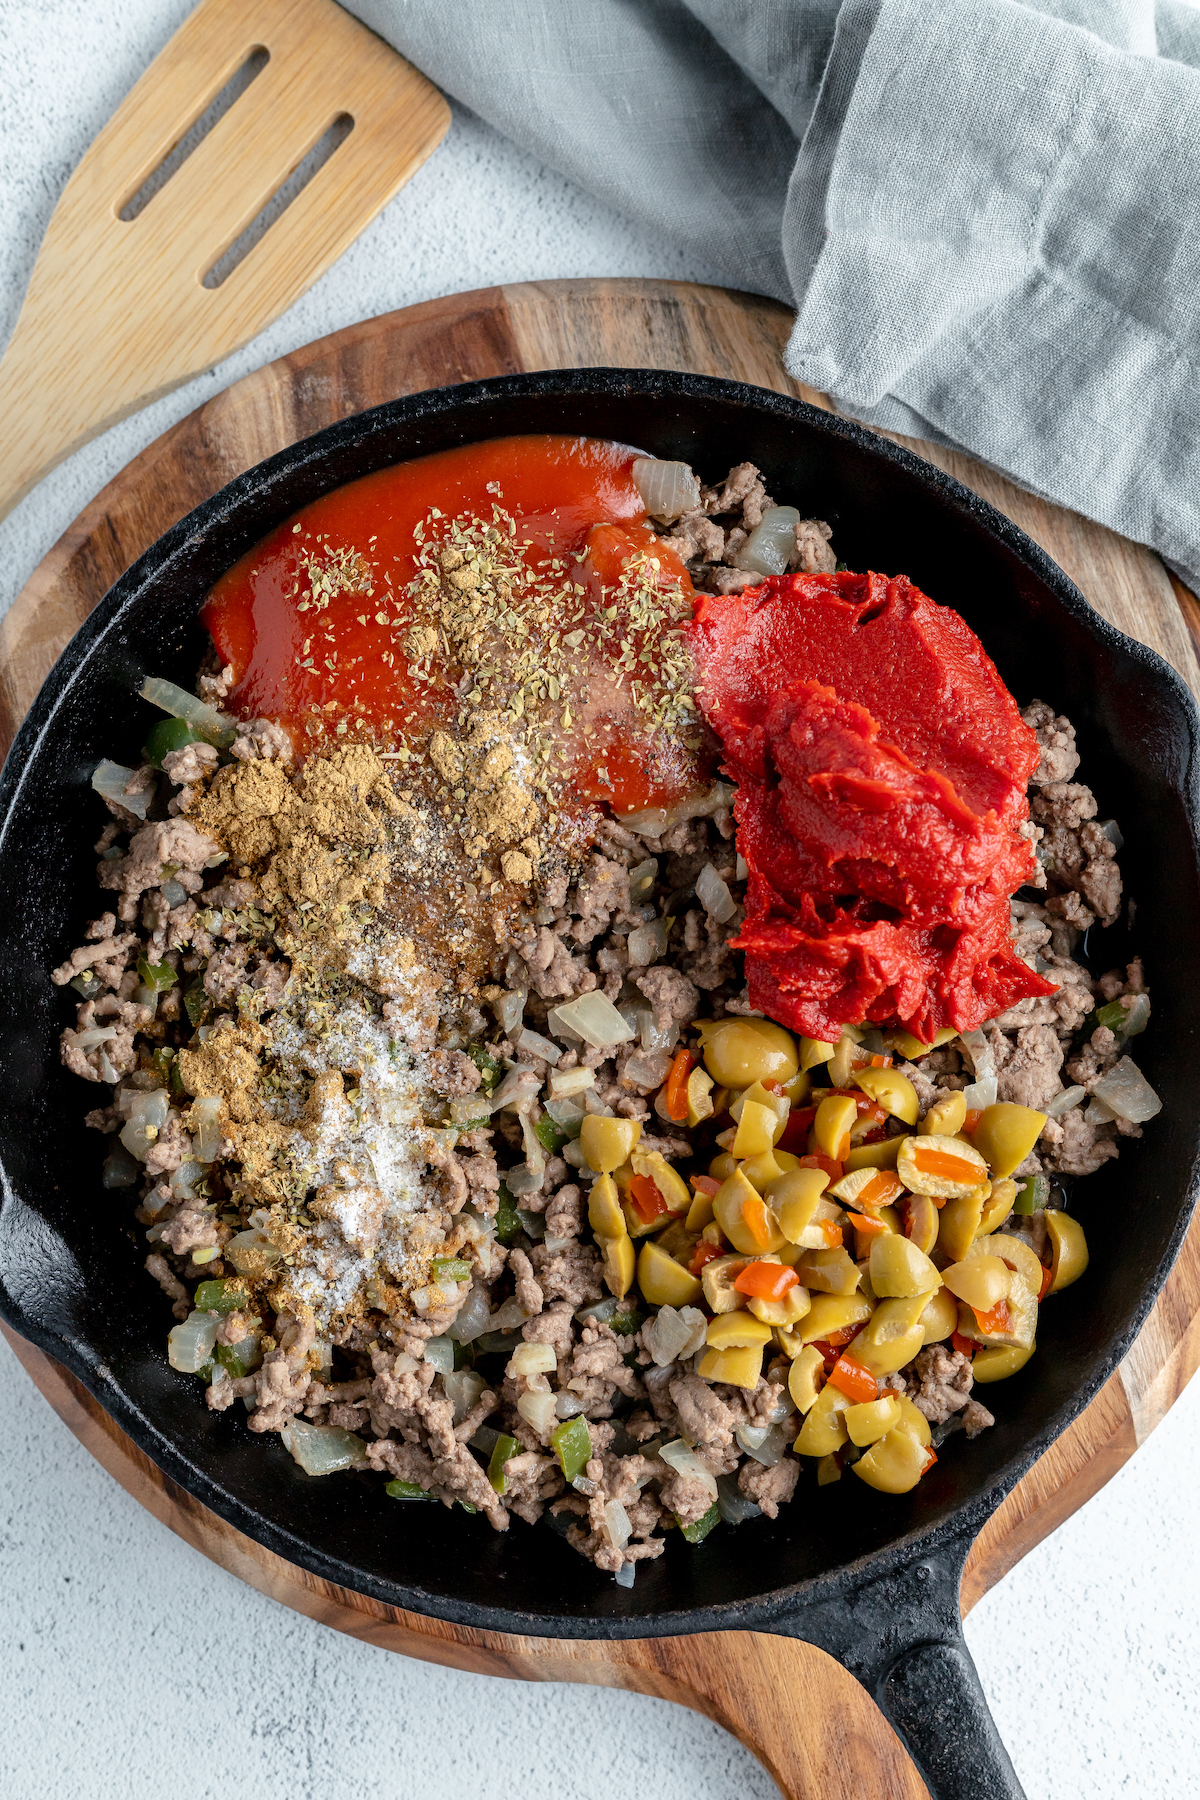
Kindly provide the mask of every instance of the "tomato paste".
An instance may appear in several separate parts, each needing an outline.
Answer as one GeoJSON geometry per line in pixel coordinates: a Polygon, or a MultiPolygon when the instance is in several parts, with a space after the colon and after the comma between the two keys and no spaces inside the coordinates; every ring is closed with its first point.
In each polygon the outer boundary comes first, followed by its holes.
{"type": "Polygon", "coordinates": [[[928,1043],[941,1026],[967,1030],[1025,997],[1056,991],[1017,956],[1010,942],[1009,896],[1035,873],[1034,853],[1019,829],[1028,817],[1027,783],[1038,763],[1039,745],[978,639],[957,613],[930,600],[903,577],[847,573],[772,578],[737,595],[700,597],[693,628],[700,696],[737,788],[738,847],[748,867],[746,917],[737,945],[745,953],[751,1005],[811,1037],[836,1041],[843,1023],[899,1023],[928,1043]]]}

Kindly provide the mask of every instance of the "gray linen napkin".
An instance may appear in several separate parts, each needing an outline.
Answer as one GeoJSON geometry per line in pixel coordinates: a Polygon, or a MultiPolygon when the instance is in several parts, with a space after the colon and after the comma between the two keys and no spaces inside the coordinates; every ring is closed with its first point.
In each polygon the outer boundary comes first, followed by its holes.
{"type": "Polygon", "coordinates": [[[863,421],[959,445],[1034,490],[1153,546],[1194,587],[1200,586],[1200,11],[1186,0],[1042,0],[1038,8],[1002,0],[431,0],[350,0],[350,9],[465,105],[551,165],[724,273],[731,284],[779,296],[798,308],[786,366],[863,421]]]}

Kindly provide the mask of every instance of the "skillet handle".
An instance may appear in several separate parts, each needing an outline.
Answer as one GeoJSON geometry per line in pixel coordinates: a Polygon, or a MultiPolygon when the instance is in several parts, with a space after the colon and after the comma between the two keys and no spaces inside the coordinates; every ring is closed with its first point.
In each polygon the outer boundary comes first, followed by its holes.
{"type": "Polygon", "coordinates": [[[908,1750],[927,1785],[932,1800],[1025,1800],[1025,1795],[988,1708],[970,1652],[960,1629],[952,1639],[921,1643],[901,1652],[875,1687],[873,1696],[908,1750]]]}
{"type": "Polygon", "coordinates": [[[1027,1800],[992,1718],[960,1625],[959,1586],[967,1554],[986,1513],[967,1528],[946,1537],[934,1550],[836,1584],[828,1596],[808,1601],[776,1624],[775,1629],[820,1646],[847,1668],[871,1695],[908,1750],[933,1800],[1027,1800]]]}

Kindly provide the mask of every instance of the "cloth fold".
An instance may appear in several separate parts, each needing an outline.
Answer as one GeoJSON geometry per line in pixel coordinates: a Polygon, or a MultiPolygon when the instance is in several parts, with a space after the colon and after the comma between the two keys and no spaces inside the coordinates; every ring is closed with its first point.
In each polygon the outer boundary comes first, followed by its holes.
{"type": "Polygon", "coordinates": [[[1182,0],[1043,0],[1037,7],[1003,0],[623,0],[351,0],[350,9],[461,102],[544,161],[724,274],[730,284],[787,299],[798,313],[786,356],[787,368],[860,420],[963,447],[1031,489],[1154,547],[1191,586],[1200,587],[1200,9],[1182,0]]]}

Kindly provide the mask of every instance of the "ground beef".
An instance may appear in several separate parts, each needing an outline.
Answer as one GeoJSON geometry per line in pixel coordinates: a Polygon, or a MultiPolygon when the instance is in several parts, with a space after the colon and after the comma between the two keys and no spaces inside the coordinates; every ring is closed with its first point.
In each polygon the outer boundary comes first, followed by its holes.
{"type": "MultiPolygon", "coordinates": [[[[550,1514],[580,1552],[612,1573],[664,1551],[663,1527],[696,1522],[712,1508],[712,1480],[676,1471],[657,1457],[657,1444],[684,1438],[713,1477],[736,1475],[739,1491],[771,1519],[793,1495],[801,1465],[790,1453],[768,1469],[744,1454],[737,1434],[783,1421],[793,1435],[784,1363],[777,1358],[752,1390],[707,1382],[696,1371],[704,1331],[680,1349],[667,1314],[629,1323],[583,1311],[610,1299],[587,1221],[588,1173],[577,1140],[545,1137],[554,1076],[590,1069],[595,1083],[572,1096],[586,1108],[644,1121],[639,1150],[705,1168],[714,1146],[666,1116],[661,1076],[695,1020],[751,1012],[733,939],[743,918],[731,813],[727,807],[648,837],[609,817],[576,871],[548,858],[535,870],[525,910],[514,913],[464,1028],[382,994],[382,1018],[400,1050],[426,1059],[428,1091],[449,1102],[507,1087],[499,1109],[469,1132],[440,1136],[423,1179],[430,1226],[441,1254],[464,1258],[471,1280],[425,1292],[425,1313],[411,1316],[385,1291],[366,1314],[336,1323],[331,1343],[317,1344],[313,1318],[274,1317],[265,1283],[217,1329],[222,1347],[261,1338],[262,1363],[241,1378],[217,1364],[205,1398],[217,1412],[244,1398],[254,1432],[279,1432],[298,1416],[360,1435],[367,1467],[479,1510],[495,1529],[550,1514]],[[612,1052],[555,1029],[554,1007],[600,987],[638,1035],[612,1052]],[[425,1350],[466,1308],[483,1330],[465,1356],[488,1385],[451,1386],[425,1350]],[[559,1061],[519,1051],[520,1024],[489,1038],[488,995],[524,993],[522,1024],[556,1043],[559,1061]],[[592,1451],[577,1485],[568,1489],[550,1442],[557,1423],[583,1413],[592,1451]],[[630,959],[629,933],[652,913],[677,919],[664,955],[646,967],[630,959]],[[720,925],[695,898],[695,882],[707,864],[729,885],[736,911],[720,925]],[[517,1345],[549,1345],[555,1367],[526,1377],[506,1373],[517,1345]],[[497,1431],[517,1439],[502,1497],[485,1473],[497,1431]],[[629,870],[652,857],[658,868],[632,908],[629,870]],[[515,1107],[530,1113],[547,1154],[532,1152],[515,1107]],[[630,1537],[623,1544],[607,1510],[624,1507],[630,1537]],[[481,1295],[501,1324],[480,1319],[481,1295]]],[[[120,801],[97,846],[101,884],[119,897],[53,975],[58,987],[77,981],[85,994],[61,1046],[66,1066],[113,1087],[112,1101],[87,1115],[96,1130],[120,1132],[137,1097],[169,1083],[169,1059],[192,1040],[192,1014],[263,1017],[280,1004],[292,968],[259,920],[271,910],[257,884],[184,816],[220,760],[198,743],[166,758],[164,773],[177,790],[167,816],[141,821],[120,801]],[[152,1013],[135,999],[141,956],[177,974],[152,1013]],[[79,1039],[98,1027],[113,1034],[97,1046],[79,1039]]],[[[1001,1099],[1044,1110],[1068,1081],[1089,1091],[1124,1050],[1124,1036],[1101,1026],[1078,1038],[1095,1005],[1144,993],[1141,964],[1094,979],[1075,957],[1081,931],[1118,916],[1120,870],[1091,789],[1074,779],[1079,760],[1071,724],[1038,701],[1025,710],[1042,750],[1024,833],[1040,861],[1024,898],[1011,904],[1015,949],[1059,985],[1055,994],[1023,1002],[984,1027],[1001,1099]]],[[[155,1244],[146,1266],[183,1320],[196,1283],[232,1269],[221,1257],[236,1228],[221,1168],[229,1140],[196,1194],[176,1177],[196,1152],[184,1100],[168,1085],[169,1113],[146,1157],[139,1217],[155,1244]]],[[[735,562],[772,500],[757,469],[742,463],[663,535],[687,560],[697,587],[728,592],[761,579],[735,562]]],[[[973,1396],[970,1360],[946,1344],[933,1344],[880,1388],[907,1393],[931,1424],[977,1434],[993,1417],[973,1396]]],[[[1118,1153],[1118,1138],[1138,1129],[1088,1118],[1086,1103],[1048,1121],[1024,1172],[1085,1175],[1118,1153]]],[[[380,1189],[346,1164],[304,1204],[318,1241],[370,1246],[380,1230],[380,1189]]],[[[901,1068],[917,1090],[920,1114],[975,1079],[969,1056],[953,1042],[901,1068]]],[[[357,1071],[315,1079],[297,1115],[324,1131],[351,1114],[357,1071]]],[[[233,758],[287,763],[291,746],[270,720],[239,725],[233,758]]],[[[791,568],[817,572],[835,567],[828,524],[808,518],[797,524],[791,568]]],[[[1044,1215],[1014,1215],[1006,1227],[1045,1256],[1044,1215]]],[[[125,797],[153,797],[155,771],[139,770],[125,797]]],[[[205,675],[200,691],[219,703],[233,676],[205,675]]],[[[440,1130],[456,1113],[451,1106],[432,1115],[440,1130]]]]}
{"type": "Polygon", "coordinates": [[[606,1291],[602,1279],[600,1257],[590,1244],[572,1243],[562,1249],[552,1250],[541,1244],[535,1245],[531,1253],[533,1267],[546,1300],[565,1300],[578,1307],[598,1301],[606,1291]]]}
{"type": "Polygon", "coordinates": [[[657,965],[641,971],[632,977],[633,983],[652,1004],[655,1026],[663,1031],[681,1027],[697,1016],[699,1005],[699,992],[692,982],[678,970],[665,965],[657,965]]]}
{"type": "Polygon", "coordinates": [[[931,1424],[942,1424],[967,1405],[973,1383],[970,1358],[959,1351],[949,1349],[944,1343],[936,1343],[920,1351],[907,1374],[908,1394],[913,1403],[931,1424]]]}
{"type": "Polygon", "coordinates": [[[669,1383],[670,1398],[677,1412],[681,1430],[703,1458],[722,1473],[736,1466],[739,1452],[734,1440],[736,1425],[735,1416],[713,1387],[694,1373],[676,1374],[669,1383]]]}
{"type": "Polygon", "coordinates": [[[777,1518],[780,1505],[789,1501],[794,1493],[800,1470],[799,1462],[785,1457],[771,1467],[765,1467],[749,1458],[742,1464],[738,1477],[739,1490],[762,1509],[767,1518],[777,1518]]]}

